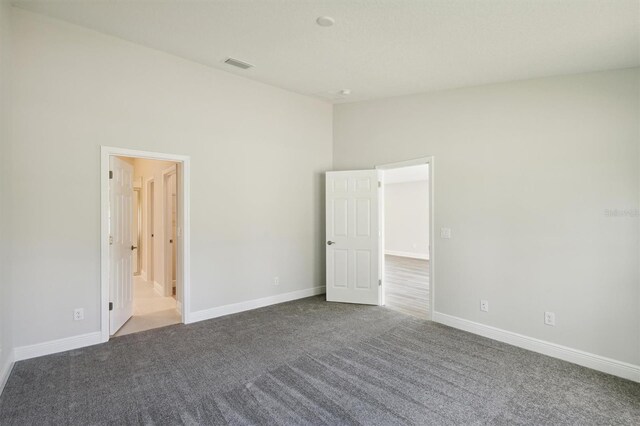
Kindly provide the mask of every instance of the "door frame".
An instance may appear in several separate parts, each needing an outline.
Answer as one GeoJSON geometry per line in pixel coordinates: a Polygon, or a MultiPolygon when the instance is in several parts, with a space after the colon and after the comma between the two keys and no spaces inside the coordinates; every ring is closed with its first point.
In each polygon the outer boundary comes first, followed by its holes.
{"type": "Polygon", "coordinates": [[[146,247],[145,251],[146,263],[146,267],[143,278],[155,285],[155,275],[154,271],[155,263],[154,258],[155,252],[153,236],[154,234],[155,210],[154,204],[155,196],[155,177],[150,177],[145,180],[144,186],[146,198],[145,202],[146,208],[146,220],[145,227],[146,247]]]}
{"type": "Polygon", "coordinates": [[[380,190],[380,228],[381,232],[379,240],[380,257],[380,278],[382,281],[380,300],[384,303],[384,290],[386,284],[384,278],[385,267],[384,256],[384,239],[385,235],[384,222],[384,171],[387,170],[419,165],[428,165],[429,215],[429,294],[430,301],[429,312],[429,319],[433,321],[435,309],[436,286],[435,273],[435,269],[436,251],[434,233],[435,225],[434,168],[434,156],[429,156],[398,162],[376,165],[375,169],[382,171],[380,190]]]}
{"type": "MultiPolygon", "coordinates": [[[[172,296],[172,277],[170,277],[171,266],[173,253],[172,254],[173,248],[170,244],[167,244],[168,237],[167,232],[171,213],[169,213],[171,207],[167,195],[168,187],[167,183],[170,176],[175,174],[176,182],[176,188],[177,190],[178,182],[177,167],[174,165],[162,171],[162,186],[163,190],[162,199],[162,225],[164,241],[163,242],[163,277],[164,281],[162,286],[165,298],[166,297],[172,296]]],[[[178,311],[182,310],[180,304],[178,304],[178,311]]],[[[176,290],[178,290],[178,283],[176,282],[176,290]]],[[[180,298],[178,294],[176,294],[176,299],[180,298]]],[[[178,273],[176,269],[176,281],[178,273]]]]}
{"type": "Polygon", "coordinates": [[[109,239],[108,235],[109,229],[109,160],[111,156],[121,156],[154,160],[173,161],[178,163],[176,174],[179,183],[178,212],[178,226],[182,229],[178,250],[178,270],[177,277],[181,282],[183,299],[182,304],[182,322],[186,324],[190,322],[190,200],[190,156],[127,149],[117,147],[101,146],[101,165],[100,170],[101,194],[100,207],[101,217],[100,240],[101,274],[100,310],[101,314],[101,342],[109,342],[109,239]]]}
{"type": "Polygon", "coordinates": [[[135,242],[137,247],[136,256],[137,257],[136,264],[137,267],[133,274],[135,276],[142,276],[142,249],[143,245],[142,236],[142,211],[143,207],[142,192],[142,187],[135,188],[135,181],[134,184],[133,190],[134,194],[134,199],[136,203],[137,207],[134,220],[136,223],[136,240],[135,242]]]}

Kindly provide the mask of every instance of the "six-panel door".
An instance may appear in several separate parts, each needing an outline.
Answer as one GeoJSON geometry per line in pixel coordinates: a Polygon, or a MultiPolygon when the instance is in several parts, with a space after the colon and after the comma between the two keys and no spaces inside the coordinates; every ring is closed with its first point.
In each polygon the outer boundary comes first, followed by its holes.
{"type": "Polygon", "coordinates": [[[109,208],[110,260],[109,289],[111,306],[110,317],[110,334],[113,335],[133,315],[133,290],[132,249],[133,245],[132,234],[133,211],[132,207],[133,191],[133,166],[116,157],[110,157],[110,164],[111,178],[109,182],[110,201],[109,208]]]}
{"type": "Polygon", "coordinates": [[[362,170],[356,171],[326,172],[326,260],[327,270],[326,285],[327,301],[378,305],[380,301],[379,278],[379,216],[378,193],[378,170],[362,170]]]}

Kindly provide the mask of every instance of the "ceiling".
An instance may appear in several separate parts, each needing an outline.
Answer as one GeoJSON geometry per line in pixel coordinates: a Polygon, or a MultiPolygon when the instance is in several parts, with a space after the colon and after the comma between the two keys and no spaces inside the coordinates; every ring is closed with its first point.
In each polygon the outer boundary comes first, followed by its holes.
{"type": "Polygon", "coordinates": [[[428,181],[429,173],[428,164],[420,164],[422,165],[410,166],[384,170],[384,184],[392,184],[422,181],[428,181]]]}
{"type": "Polygon", "coordinates": [[[339,103],[523,79],[640,66],[639,0],[287,0],[215,0],[205,1],[175,0],[169,1],[115,0],[99,1],[15,0],[13,5],[80,25],[213,67],[299,93],[318,97],[339,103]],[[254,64],[255,68],[243,71],[223,63],[228,56],[254,64]],[[335,18],[335,26],[323,28],[315,23],[316,18],[324,15],[335,18]],[[351,89],[351,95],[345,97],[338,94],[341,89],[351,89]]]}

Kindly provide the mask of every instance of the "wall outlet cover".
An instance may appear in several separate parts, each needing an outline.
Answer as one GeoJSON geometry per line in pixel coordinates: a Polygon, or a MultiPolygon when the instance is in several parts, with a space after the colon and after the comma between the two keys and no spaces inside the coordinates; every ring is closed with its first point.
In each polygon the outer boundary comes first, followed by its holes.
{"type": "Polygon", "coordinates": [[[78,308],[74,309],[74,320],[76,321],[85,319],[84,318],[84,309],[82,308],[78,308]]]}
{"type": "Polygon", "coordinates": [[[555,326],[555,313],[551,312],[545,312],[544,315],[544,323],[547,325],[551,326],[555,326]]]}

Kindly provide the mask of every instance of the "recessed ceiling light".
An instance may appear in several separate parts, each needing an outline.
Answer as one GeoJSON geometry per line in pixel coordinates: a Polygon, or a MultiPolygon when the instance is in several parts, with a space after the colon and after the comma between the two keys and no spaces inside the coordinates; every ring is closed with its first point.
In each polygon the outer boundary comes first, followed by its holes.
{"type": "Polygon", "coordinates": [[[327,16],[320,16],[322,17],[318,17],[316,21],[318,25],[322,26],[323,27],[328,27],[333,26],[335,22],[334,18],[327,16]]]}

